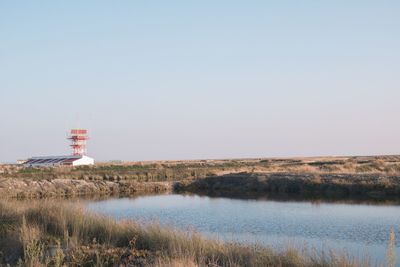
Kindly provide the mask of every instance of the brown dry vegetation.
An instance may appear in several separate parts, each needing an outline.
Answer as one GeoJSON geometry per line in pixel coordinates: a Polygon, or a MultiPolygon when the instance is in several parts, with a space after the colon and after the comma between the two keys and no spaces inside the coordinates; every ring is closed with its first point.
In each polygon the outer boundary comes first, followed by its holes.
{"type": "Polygon", "coordinates": [[[346,174],[371,174],[371,173],[396,176],[400,174],[400,156],[373,156],[369,157],[320,157],[318,158],[252,159],[210,160],[190,161],[163,161],[147,162],[125,163],[102,163],[91,166],[87,166],[72,168],[68,167],[60,168],[27,168],[17,165],[0,165],[0,177],[24,178],[35,179],[69,179],[92,180],[121,181],[121,180],[150,181],[176,181],[188,179],[204,178],[204,177],[234,173],[247,172],[278,173],[276,172],[295,173],[323,173],[346,174]]]}
{"type": "Polygon", "coordinates": [[[38,197],[59,196],[129,194],[140,192],[158,192],[171,190],[173,182],[180,191],[203,193],[262,195],[269,194],[289,194],[303,196],[317,196],[322,198],[339,197],[386,198],[396,198],[400,196],[400,156],[381,156],[377,157],[336,157],[314,158],[274,159],[212,160],[188,161],[167,161],[151,162],[103,164],[73,168],[68,167],[60,168],[26,168],[15,165],[3,165],[0,172],[0,195],[10,197],[38,197]]]}
{"type": "Polygon", "coordinates": [[[306,254],[294,249],[278,252],[268,248],[259,246],[247,246],[236,244],[231,244],[208,240],[194,233],[176,231],[171,229],[161,228],[156,225],[142,226],[135,222],[129,221],[118,222],[112,219],[87,213],[82,209],[70,204],[63,204],[45,201],[37,202],[19,202],[2,200],[0,204],[0,246],[1,264],[36,267],[43,266],[278,266],[319,266],[341,266],[346,267],[371,266],[368,261],[358,262],[343,254],[339,255],[332,253],[312,253],[306,254]]]}

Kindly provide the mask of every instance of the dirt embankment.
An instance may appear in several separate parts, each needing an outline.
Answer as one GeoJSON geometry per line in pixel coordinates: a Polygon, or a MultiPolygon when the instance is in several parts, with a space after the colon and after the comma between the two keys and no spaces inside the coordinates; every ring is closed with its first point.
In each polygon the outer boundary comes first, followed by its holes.
{"type": "Polygon", "coordinates": [[[41,180],[23,179],[1,178],[0,181],[0,197],[15,198],[34,198],[57,197],[61,197],[66,196],[70,197],[77,196],[102,195],[116,195],[114,194],[126,195],[138,193],[158,193],[171,191],[173,187],[171,182],[146,182],[124,181],[83,180],[65,179],[41,180]]]}

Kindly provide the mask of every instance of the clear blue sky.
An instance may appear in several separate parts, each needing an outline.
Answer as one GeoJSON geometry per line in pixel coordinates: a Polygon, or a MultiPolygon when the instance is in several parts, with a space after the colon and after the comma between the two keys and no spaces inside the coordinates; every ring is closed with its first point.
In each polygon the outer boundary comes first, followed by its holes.
{"type": "Polygon", "coordinates": [[[400,154],[400,1],[339,0],[335,1],[204,1],[0,1],[0,92],[1,100],[0,163],[36,155],[56,155],[70,153],[65,136],[67,129],[77,126],[88,128],[91,134],[88,154],[99,160],[133,160],[332,155],[385,154],[400,154]]]}

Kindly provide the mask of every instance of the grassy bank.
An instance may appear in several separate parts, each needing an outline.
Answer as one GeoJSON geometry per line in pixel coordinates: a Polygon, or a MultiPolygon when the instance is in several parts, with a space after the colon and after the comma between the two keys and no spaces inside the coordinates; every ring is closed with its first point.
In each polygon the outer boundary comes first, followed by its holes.
{"type": "Polygon", "coordinates": [[[343,255],[337,255],[333,253],[316,253],[306,254],[294,249],[278,252],[265,247],[230,244],[208,240],[195,233],[179,232],[171,229],[161,228],[156,225],[142,226],[135,222],[129,221],[118,222],[112,219],[91,214],[87,214],[84,210],[70,204],[58,204],[46,201],[38,202],[20,202],[0,201],[0,249],[1,261],[3,265],[7,264],[23,266],[148,266],[291,266],[372,266],[367,262],[358,262],[343,255]]]}
{"type": "Polygon", "coordinates": [[[379,174],[339,174],[317,173],[239,173],[219,176],[213,176],[202,179],[189,180],[180,182],[175,185],[177,191],[220,196],[246,196],[250,197],[263,196],[294,196],[308,198],[333,199],[365,199],[400,200],[400,176],[391,176],[379,174]]]}

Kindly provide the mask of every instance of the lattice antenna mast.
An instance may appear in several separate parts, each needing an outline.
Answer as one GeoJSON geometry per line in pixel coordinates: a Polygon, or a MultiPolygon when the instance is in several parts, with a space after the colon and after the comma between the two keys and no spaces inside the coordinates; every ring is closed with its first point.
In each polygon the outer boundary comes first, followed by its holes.
{"type": "Polygon", "coordinates": [[[71,147],[73,151],[73,155],[77,155],[82,156],[86,154],[86,142],[89,138],[87,134],[87,130],[85,129],[71,129],[70,134],[68,138],[71,142],[71,147]]]}

